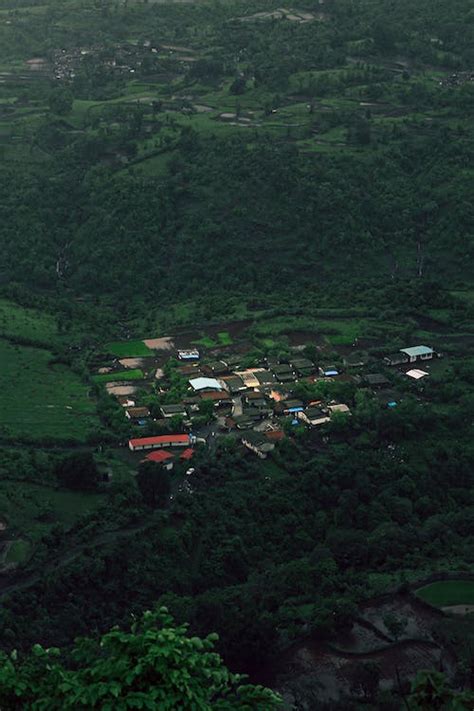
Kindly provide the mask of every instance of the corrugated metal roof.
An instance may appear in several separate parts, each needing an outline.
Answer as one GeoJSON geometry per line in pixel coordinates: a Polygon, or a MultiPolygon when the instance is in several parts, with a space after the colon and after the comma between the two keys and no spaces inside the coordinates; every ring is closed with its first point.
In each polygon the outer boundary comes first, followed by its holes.
{"type": "Polygon", "coordinates": [[[223,388],[221,384],[217,379],[211,378],[202,377],[198,377],[190,380],[189,382],[194,390],[199,390],[208,388],[212,390],[222,390],[223,388]]]}
{"type": "Polygon", "coordinates": [[[433,354],[434,352],[432,348],[422,345],[414,347],[407,348],[399,349],[410,357],[415,357],[425,355],[433,354]]]}

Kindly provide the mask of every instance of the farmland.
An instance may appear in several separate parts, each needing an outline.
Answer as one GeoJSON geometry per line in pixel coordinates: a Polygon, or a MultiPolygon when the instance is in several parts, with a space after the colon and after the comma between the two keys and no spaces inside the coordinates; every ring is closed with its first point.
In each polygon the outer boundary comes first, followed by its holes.
{"type": "Polygon", "coordinates": [[[2,394],[2,406],[0,414],[0,436],[4,439],[24,439],[36,441],[46,438],[85,440],[96,429],[98,422],[95,412],[95,404],[89,395],[87,386],[82,383],[79,377],[65,365],[52,363],[52,353],[38,348],[15,345],[0,339],[0,387],[2,394]]]}

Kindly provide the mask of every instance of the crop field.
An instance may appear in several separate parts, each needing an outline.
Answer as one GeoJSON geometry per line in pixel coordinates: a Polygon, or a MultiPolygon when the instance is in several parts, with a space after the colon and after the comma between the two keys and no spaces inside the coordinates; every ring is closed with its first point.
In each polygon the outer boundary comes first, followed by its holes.
{"type": "Polygon", "coordinates": [[[430,604],[437,607],[442,607],[458,605],[474,605],[474,581],[454,580],[447,580],[433,583],[423,587],[415,592],[421,599],[430,604]]]}
{"type": "Polygon", "coordinates": [[[103,383],[119,381],[141,380],[144,378],[144,374],[142,370],[138,368],[123,371],[115,372],[116,373],[99,374],[92,377],[92,380],[97,383],[103,383]]]}
{"type": "Polygon", "coordinates": [[[126,341],[117,341],[106,344],[105,349],[110,353],[116,356],[123,357],[136,357],[153,355],[153,351],[147,347],[142,340],[130,340],[126,341]]]}
{"type": "Polygon", "coordinates": [[[64,365],[51,364],[51,353],[43,349],[13,345],[4,340],[0,340],[0,389],[2,393],[2,406],[0,410],[0,436],[9,439],[22,438],[30,440],[38,440],[44,437],[84,440],[98,425],[94,401],[89,397],[87,388],[76,374],[64,365]]]}

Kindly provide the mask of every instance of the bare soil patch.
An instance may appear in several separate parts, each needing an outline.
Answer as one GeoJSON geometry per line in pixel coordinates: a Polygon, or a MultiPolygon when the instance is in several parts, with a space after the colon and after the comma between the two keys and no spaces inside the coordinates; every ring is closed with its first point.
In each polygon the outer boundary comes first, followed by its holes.
{"type": "Polygon", "coordinates": [[[113,382],[110,383],[106,383],[105,387],[106,387],[108,393],[115,396],[126,395],[131,395],[135,393],[137,389],[134,385],[126,385],[113,382]]]}
{"type": "Polygon", "coordinates": [[[140,368],[142,367],[144,362],[142,358],[138,357],[136,358],[124,358],[119,360],[120,365],[121,365],[126,368],[140,368]]]}
{"type": "Polygon", "coordinates": [[[164,337],[160,338],[150,339],[146,339],[142,342],[149,348],[153,350],[163,350],[168,351],[174,349],[174,343],[173,338],[169,337],[164,337]]]}
{"type": "Polygon", "coordinates": [[[474,604],[467,605],[461,604],[463,605],[458,605],[446,606],[441,608],[443,612],[451,613],[452,614],[459,615],[463,616],[474,612],[474,604]]]}

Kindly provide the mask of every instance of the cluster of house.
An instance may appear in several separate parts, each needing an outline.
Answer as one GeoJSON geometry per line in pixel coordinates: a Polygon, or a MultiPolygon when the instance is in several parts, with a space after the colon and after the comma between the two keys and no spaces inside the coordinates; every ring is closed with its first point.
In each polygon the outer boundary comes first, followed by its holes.
{"type": "MultiPolygon", "coordinates": [[[[275,443],[286,437],[281,425],[286,420],[296,425],[301,423],[312,429],[330,422],[335,416],[351,416],[350,406],[343,402],[316,400],[305,402],[295,396],[294,387],[299,381],[313,382],[329,380],[352,382],[374,390],[387,407],[395,407],[398,401],[389,389],[390,381],[383,373],[358,374],[352,375],[331,364],[316,365],[309,359],[299,354],[283,363],[269,357],[259,367],[241,368],[242,356],[230,355],[214,360],[203,359],[197,349],[177,351],[180,365],[176,369],[188,382],[188,392],[181,402],[161,405],[160,410],[162,424],[169,423],[171,418],[181,418],[182,428],[203,435],[203,441],[212,434],[207,426],[202,434],[194,428],[193,418],[200,413],[202,401],[212,401],[215,415],[212,436],[224,433],[234,433],[247,448],[263,459],[274,449],[275,443]]],[[[189,454],[197,438],[189,433],[132,439],[128,444],[132,451],[169,449],[181,446],[189,454]]],[[[436,355],[434,349],[424,346],[400,349],[397,353],[386,356],[382,361],[385,366],[411,366],[431,359],[436,355]]],[[[136,425],[146,424],[150,417],[149,408],[137,406],[129,397],[119,398],[128,418],[136,425]]],[[[171,467],[174,455],[166,456],[154,451],[145,457],[171,467]]],[[[429,373],[418,368],[404,369],[407,376],[418,379],[429,373]]],[[[346,360],[347,369],[363,363],[346,360]]]]}

